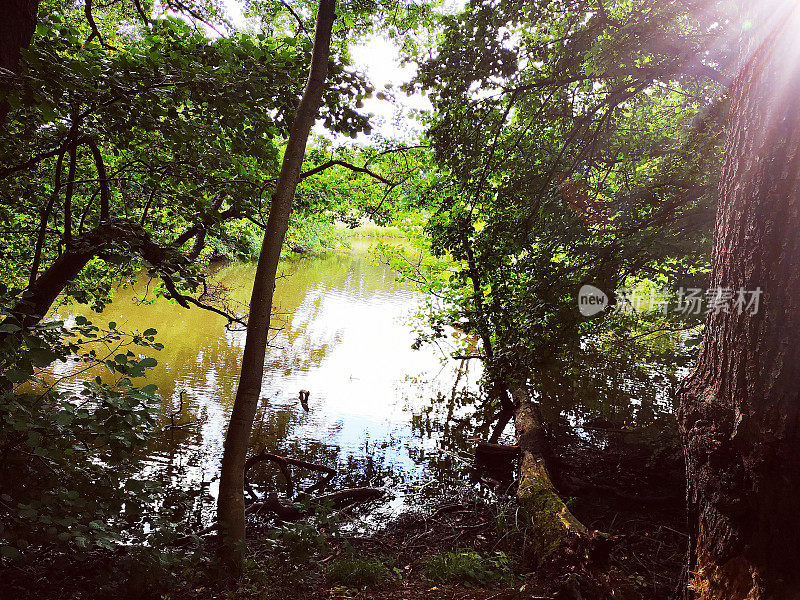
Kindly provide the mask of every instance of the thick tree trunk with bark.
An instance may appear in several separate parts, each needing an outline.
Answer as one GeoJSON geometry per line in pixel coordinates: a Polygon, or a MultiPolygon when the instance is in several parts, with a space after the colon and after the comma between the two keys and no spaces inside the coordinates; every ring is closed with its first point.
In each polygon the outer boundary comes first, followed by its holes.
{"type": "Polygon", "coordinates": [[[746,0],[743,13],[753,24],[738,64],[724,153],[712,262],[711,289],[763,291],[758,311],[740,310],[732,303],[727,311],[709,312],[706,323],[706,339],[697,367],[684,384],[679,417],[686,458],[691,545],[686,596],[704,600],[780,600],[800,598],[800,42],[800,6],[795,2],[766,2],[746,0]]]}
{"type": "MultiPolygon", "coordinates": [[[[5,81],[18,71],[21,50],[28,47],[34,34],[39,0],[4,0],[0,5],[0,68],[9,72],[7,73],[0,71],[0,92],[6,87],[5,81]]],[[[5,125],[9,107],[8,103],[0,100],[0,129],[5,125]]]]}
{"type": "Polygon", "coordinates": [[[218,502],[218,520],[220,524],[223,543],[221,549],[223,561],[237,568],[241,561],[240,546],[245,536],[244,474],[250,434],[260,395],[269,324],[278,263],[289,221],[294,193],[297,186],[308,137],[318,113],[327,76],[332,26],[335,16],[335,0],[320,0],[309,77],[293,123],[275,192],[272,198],[267,226],[260,253],[251,299],[246,341],[242,361],[241,374],[224,446],[218,502]]]}

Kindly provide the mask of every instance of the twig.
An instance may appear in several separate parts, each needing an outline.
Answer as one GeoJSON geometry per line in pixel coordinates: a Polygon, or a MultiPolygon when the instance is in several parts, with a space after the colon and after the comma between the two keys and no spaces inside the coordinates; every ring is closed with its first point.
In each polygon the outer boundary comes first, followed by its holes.
{"type": "Polygon", "coordinates": [[[316,483],[302,491],[303,495],[307,495],[320,490],[331,481],[336,474],[336,470],[321,464],[313,463],[304,460],[281,456],[261,450],[261,452],[248,458],[245,464],[245,474],[256,464],[263,461],[268,461],[275,462],[279,467],[286,481],[288,494],[290,498],[294,495],[294,485],[287,465],[292,465],[311,470],[325,473],[324,477],[316,483]]]}
{"type": "Polygon", "coordinates": [[[197,420],[193,420],[183,424],[177,425],[174,420],[181,415],[183,411],[185,390],[182,390],[179,394],[179,406],[177,410],[170,413],[170,425],[165,426],[164,431],[177,429],[181,429],[197,422],[197,420]]]}

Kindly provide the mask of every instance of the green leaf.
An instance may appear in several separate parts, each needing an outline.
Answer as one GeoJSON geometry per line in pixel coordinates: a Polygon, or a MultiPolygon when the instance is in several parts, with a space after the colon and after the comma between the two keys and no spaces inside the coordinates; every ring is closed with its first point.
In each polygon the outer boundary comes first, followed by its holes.
{"type": "Polygon", "coordinates": [[[35,431],[29,431],[28,434],[27,444],[32,447],[36,447],[40,445],[42,440],[42,436],[39,432],[35,431]]]}
{"type": "Polygon", "coordinates": [[[140,367],[145,368],[151,368],[156,366],[158,361],[154,358],[150,357],[147,357],[143,359],[138,363],[140,367]]]}
{"type": "Polygon", "coordinates": [[[56,414],[55,419],[56,423],[60,426],[65,426],[72,422],[74,417],[70,412],[64,411],[60,411],[56,414]]]}
{"type": "Polygon", "coordinates": [[[15,383],[20,383],[27,380],[32,374],[32,372],[15,367],[14,367],[5,372],[5,376],[10,382],[15,383]]]}
{"type": "Polygon", "coordinates": [[[28,355],[33,365],[42,368],[47,366],[57,359],[57,355],[49,349],[43,348],[33,348],[28,351],[28,355]]]}
{"type": "Polygon", "coordinates": [[[82,536],[76,536],[73,541],[79,548],[84,549],[88,547],[89,545],[89,541],[86,537],[82,536]]]}

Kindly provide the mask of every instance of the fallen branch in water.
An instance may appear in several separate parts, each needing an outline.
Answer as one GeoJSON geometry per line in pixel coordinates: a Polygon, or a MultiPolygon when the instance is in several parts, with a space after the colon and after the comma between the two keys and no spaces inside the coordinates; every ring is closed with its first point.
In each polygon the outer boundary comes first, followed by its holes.
{"type": "Polygon", "coordinates": [[[292,499],[295,495],[294,490],[294,484],[289,466],[291,465],[314,471],[325,473],[324,477],[316,483],[302,491],[302,496],[306,496],[322,489],[331,481],[336,474],[336,470],[321,464],[313,463],[300,459],[286,457],[263,451],[248,458],[245,464],[245,481],[247,486],[247,472],[255,465],[264,461],[270,461],[277,464],[286,482],[287,488],[287,497],[292,499]]]}
{"type": "Polygon", "coordinates": [[[479,441],[475,451],[474,467],[478,475],[478,479],[497,492],[508,488],[513,484],[515,467],[519,453],[519,447],[497,444],[489,442],[479,441]]]}
{"type": "Polygon", "coordinates": [[[514,462],[518,456],[520,451],[519,446],[515,445],[506,445],[489,442],[479,441],[476,448],[475,457],[476,467],[484,466],[493,467],[504,467],[514,462]]]}
{"type": "MultiPolygon", "coordinates": [[[[270,513],[276,516],[280,521],[296,521],[313,515],[320,506],[333,510],[340,510],[356,504],[378,499],[385,495],[385,490],[377,488],[362,487],[360,488],[351,488],[318,496],[307,498],[302,505],[294,503],[279,497],[275,494],[271,494],[262,501],[249,504],[246,509],[245,514],[270,513]]],[[[198,537],[217,531],[219,525],[215,523],[194,534],[182,536],[173,541],[171,545],[180,545],[190,540],[193,536],[198,537]]],[[[303,462],[297,459],[285,459],[303,462]]],[[[260,460],[272,460],[264,458],[260,460]]]]}
{"type": "MultiPolygon", "coordinates": [[[[263,450],[248,458],[245,464],[245,475],[249,469],[261,462],[268,461],[277,464],[286,482],[287,488],[286,499],[279,498],[276,494],[271,494],[261,502],[253,502],[247,509],[253,512],[270,512],[282,520],[287,521],[299,520],[313,514],[317,507],[324,506],[333,510],[340,510],[357,503],[364,502],[382,497],[386,491],[376,488],[352,488],[317,496],[310,496],[315,492],[319,491],[327,485],[336,474],[336,470],[327,466],[299,459],[281,456],[263,450]],[[318,482],[295,495],[294,486],[290,465],[326,474],[318,482]],[[294,503],[292,499],[302,501],[306,508],[294,503]]],[[[245,476],[245,484],[249,487],[249,482],[245,476]]]]}
{"type": "Polygon", "coordinates": [[[322,505],[329,505],[336,510],[352,504],[377,499],[383,496],[385,493],[384,489],[365,487],[353,488],[342,490],[313,498],[310,502],[322,505]]]}
{"type": "Polygon", "coordinates": [[[363,487],[342,490],[328,494],[309,498],[303,502],[307,508],[280,498],[276,495],[272,494],[263,501],[252,504],[250,508],[253,512],[268,512],[273,514],[283,521],[295,521],[312,515],[319,506],[334,510],[339,510],[352,505],[377,499],[385,496],[385,489],[363,487]]]}
{"type": "Polygon", "coordinates": [[[185,390],[184,390],[179,393],[179,406],[177,410],[170,413],[170,424],[164,427],[164,431],[179,429],[190,426],[198,421],[196,419],[182,424],[176,424],[175,419],[180,416],[183,411],[185,390]]]}
{"type": "Polygon", "coordinates": [[[526,391],[516,387],[511,391],[517,405],[515,416],[515,423],[519,448],[517,500],[524,513],[532,534],[524,552],[533,563],[540,564],[556,553],[572,538],[588,534],[588,530],[570,511],[557,493],[549,474],[545,461],[546,437],[538,411],[526,391]]]}

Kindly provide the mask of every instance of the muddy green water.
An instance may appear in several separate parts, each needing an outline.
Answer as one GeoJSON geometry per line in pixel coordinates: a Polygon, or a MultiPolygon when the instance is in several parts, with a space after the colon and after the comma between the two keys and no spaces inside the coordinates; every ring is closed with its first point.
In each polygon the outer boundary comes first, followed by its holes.
{"type": "MultiPolygon", "coordinates": [[[[395,273],[369,253],[369,242],[355,241],[352,250],[283,261],[274,301],[279,315],[271,325],[276,328],[265,361],[262,397],[251,442],[253,452],[263,449],[337,468],[331,488],[367,485],[388,487],[394,495],[380,510],[397,511],[422,497],[468,481],[467,463],[475,438],[489,435],[476,399],[480,369],[478,362],[461,363],[447,358],[462,334],[452,329],[439,346],[411,349],[415,337],[413,316],[424,304],[422,295],[397,282],[395,273]],[[310,411],[303,410],[298,399],[299,389],[310,390],[310,411]]],[[[85,307],[61,307],[58,315],[68,323],[81,313],[101,327],[113,320],[119,329],[140,331],[153,327],[165,349],[153,354],[159,362],[147,380],[158,385],[163,400],[159,420],[163,429],[174,420],[179,429],[166,429],[145,450],[148,475],[188,494],[192,506],[187,517],[201,524],[212,515],[225,430],[236,389],[245,338],[245,331],[227,331],[224,318],[196,308],[184,309],[173,302],[152,297],[143,278],[137,285],[117,290],[113,301],[100,316],[85,307]],[[184,409],[176,415],[181,391],[185,393],[184,409]]],[[[675,363],[665,369],[629,356],[610,361],[608,356],[586,355],[542,378],[540,396],[549,421],[560,421],[589,437],[600,428],[646,426],[671,413],[674,401],[675,363]]],[[[255,269],[255,263],[215,265],[213,279],[240,310],[249,300],[255,269]]],[[[251,473],[256,493],[284,490],[283,478],[271,465],[261,464],[251,473]]],[[[296,471],[298,485],[313,483],[315,475],[296,471]]],[[[58,385],[78,388],[86,373],[74,380],[66,379],[58,385]]],[[[74,363],[56,364],[59,369],[75,368],[74,363]]],[[[69,374],[64,369],[53,374],[59,378],[69,374]]]]}
{"type": "MultiPolygon", "coordinates": [[[[413,317],[422,305],[422,296],[395,281],[397,274],[374,258],[366,241],[355,241],[351,250],[282,262],[275,298],[277,316],[271,326],[276,327],[266,359],[261,401],[251,446],[336,467],[339,473],[332,487],[355,485],[389,486],[399,494],[422,487],[433,490],[463,478],[463,463],[440,445],[444,436],[450,448],[464,441],[467,429],[452,431],[448,423],[469,421],[469,404],[453,397],[459,363],[443,359],[451,347],[412,349],[414,335],[413,317]],[[310,390],[310,409],[307,413],[297,400],[299,389],[310,390]]],[[[80,313],[101,327],[114,320],[118,329],[142,331],[152,326],[165,349],[152,354],[159,362],[147,380],[158,385],[163,401],[159,420],[165,428],[179,405],[179,393],[185,392],[184,408],[173,420],[184,427],[165,431],[146,449],[149,475],[197,495],[196,513],[207,516],[213,504],[224,436],[236,388],[245,338],[245,331],[227,331],[224,318],[196,308],[184,309],[173,302],[148,296],[146,279],[133,286],[117,290],[113,302],[99,315],[84,307],[62,307],[57,314],[69,324],[80,313]]],[[[249,299],[256,263],[234,263],[215,267],[214,280],[241,309],[249,299]]],[[[262,491],[282,487],[280,476],[265,465],[253,478],[262,491]]],[[[480,366],[475,364],[458,378],[457,392],[475,388],[480,366]]],[[[82,377],[61,382],[60,388],[79,387],[82,377]]],[[[63,377],[67,371],[53,373],[63,377]]]]}

